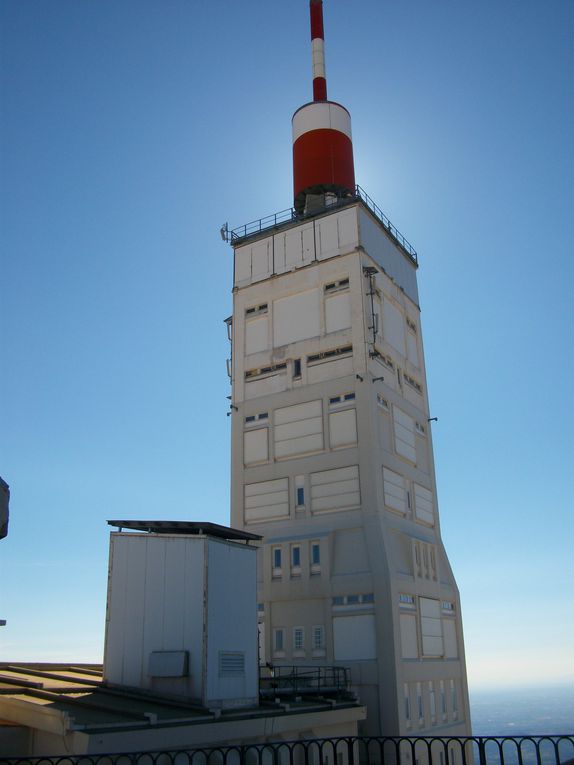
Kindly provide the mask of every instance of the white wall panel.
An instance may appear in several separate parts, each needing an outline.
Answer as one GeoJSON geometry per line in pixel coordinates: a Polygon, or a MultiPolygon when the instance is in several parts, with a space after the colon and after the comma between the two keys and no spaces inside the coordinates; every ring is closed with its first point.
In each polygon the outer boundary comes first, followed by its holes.
{"type": "Polygon", "coordinates": [[[257,429],[244,431],[244,463],[247,465],[268,460],[268,428],[261,428],[257,429]]]}
{"type": "Polygon", "coordinates": [[[405,292],[417,306],[419,301],[416,279],[416,268],[409,258],[404,255],[400,249],[384,231],[368,212],[359,207],[358,212],[361,244],[367,252],[405,292]]]}
{"type": "Polygon", "coordinates": [[[316,225],[317,257],[320,260],[335,256],[339,253],[338,221],[337,216],[331,216],[317,220],[316,225]]]}
{"type": "Polygon", "coordinates": [[[395,406],[393,406],[393,420],[395,440],[395,448],[397,453],[405,457],[412,462],[416,464],[416,441],[414,421],[411,417],[395,406]]]}
{"type": "Polygon", "coordinates": [[[332,566],[332,572],[335,576],[362,573],[369,571],[368,554],[363,528],[355,528],[353,529],[343,529],[335,531],[334,536],[332,566]]]}
{"type": "Polygon", "coordinates": [[[323,433],[322,404],[321,399],[306,403],[278,409],[274,411],[274,421],[275,457],[280,458],[289,457],[316,451],[322,450],[324,446],[323,433]]]}
{"type": "Polygon", "coordinates": [[[405,355],[405,322],[402,312],[391,301],[384,297],[383,302],[383,335],[388,342],[403,355],[405,355]]]}
{"type": "Polygon", "coordinates": [[[254,319],[247,320],[245,324],[245,353],[247,355],[267,350],[269,346],[269,316],[262,316],[254,319]]]}
{"type": "Polygon", "coordinates": [[[235,250],[235,284],[239,285],[251,282],[251,248],[247,246],[235,250]]]}
{"type": "Polygon", "coordinates": [[[356,411],[354,408],[337,412],[333,412],[329,414],[329,423],[330,445],[333,448],[354,445],[357,441],[356,411]]]}
{"type": "Polygon", "coordinates": [[[456,623],[454,619],[443,619],[442,626],[443,626],[444,646],[444,654],[446,658],[458,658],[458,649],[456,627],[456,623]]]}
{"type": "Polygon", "coordinates": [[[258,672],[256,632],[257,626],[256,569],[256,552],[253,548],[248,551],[244,546],[230,545],[214,539],[208,539],[208,574],[206,607],[208,628],[206,632],[206,674],[204,700],[205,706],[235,706],[239,701],[242,706],[258,702],[258,672]],[[233,652],[243,655],[244,671],[235,676],[223,675],[219,670],[219,652],[233,652]]]}
{"type": "Polygon", "coordinates": [[[401,654],[404,659],[418,658],[418,650],[417,631],[416,616],[413,614],[400,614],[401,654]]]}
{"type": "Polygon", "coordinates": [[[443,643],[441,622],[440,601],[435,599],[420,597],[419,602],[421,621],[422,650],[424,656],[443,656],[443,643]]]}
{"type": "Polygon", "coordinates": [[[278,347],[301,340],[318,336],[320,332],[320,298],[318,290],[311,290],[274,301],[273,310],[274,347],[278,347]]]}
{"type": "Polygon", "coordinates": [[[407,331],[406,337],[407,343],[407,357],[410,362],[417,367],[420,367],[418,352],[417,337],[411,332],[407,331]]]}
{"type": "Polygon", "coordinates": [[[350,292],[347,291],[326,297],[325,302],[325,314],[326,332],[328,333],[346,329],[351,327],[351,301],[350,292]]]}
{"type": "Polygon", "coordinates": [[[246,523],[288,517],[289,509],[288,478],[274,480],[244,485],[245,498],[244,510],[246,523]]]}
{"type": "Polygon", "coordinates": [[[417,519],[433,525],[434,520],[432,492],[416,483],[414,485],[415,513],[417,519]]]}
{"type": "Polygon", "coordinates": [[[384,498],[386,506],[405,514],[407,511],[407,497],[406,482],[403,476],[385,467],[383,469],[383,478],[384,498]]]}
{"type": "Polygon", "coordinates": [[[373,614],[333,617],[334,652],[336,661],[371,660],[376,658],[376,637],[375,618],[373,614]]]}
{"type": "Polygon", "coordinates": [[[353,356],[343,358],[330,361],[326,361],[308,366],[307,369],[307,379],[309,384],[330,380],[345,376],[353,373],[353,356]]]}
{"type": "Polygon", "coordinates": [[[270,238],[255,243],[252,247],[252,281],[255,282],[268,278],[272,272],[272,239],[270,238]]]}
{"type": "Polygon", "coordinates": [[[287,376],[285,372],[283,372],[258,379],[247,380],[245,383],[245,399],[253,399],[259,397],[286,390],[287,384],[287,376]]]}
{"type": "Polygon", "coordinates": [[[310,475],[311,495],[311,512],[319,512],[339,510],[360,505],[359,467],[356,465],[337,469],[317,472],[310,475]]]}

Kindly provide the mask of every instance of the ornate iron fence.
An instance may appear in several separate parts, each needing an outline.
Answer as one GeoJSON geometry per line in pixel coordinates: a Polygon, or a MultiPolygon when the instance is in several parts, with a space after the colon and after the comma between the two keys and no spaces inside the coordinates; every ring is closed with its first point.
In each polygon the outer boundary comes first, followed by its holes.
{"type": "Polygon", "coordinates": [[[382,738],[350,737],[200,748],[178,751],[139,752],[133,753],[0,758],[0,765],[412,765],[567,765],[574,764],[574,735],[550,735],[532,736],[527,735],[510,737],[386,737],[382,738]]]}

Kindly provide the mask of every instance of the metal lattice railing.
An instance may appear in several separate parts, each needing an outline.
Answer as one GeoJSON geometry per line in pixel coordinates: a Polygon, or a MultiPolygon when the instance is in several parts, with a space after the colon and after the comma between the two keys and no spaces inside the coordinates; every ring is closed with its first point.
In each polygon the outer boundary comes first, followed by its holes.
{"type": "Polygon", "coordinates": [[[574,759],[574,735],[550,735],[499,737],[430,737],[421,735],[406,737],[351,737],[264,743],[178,750],[113,754],[72,755],[35,757],[0,757],[0,765],[364,765],[473,765],[565,765],[574,759]]]}
{"type": "Polygon", "coordinates": [[[306,215],[300,214],[292,207],[253,221],[233,229],[228,232],[226,228],[223,230],[227,238],[232,244],[236,244],[241,240],[263,232],[281,228],[294,222],[307,220],[325,212],[360,201],[379,221],[390,235],[410,258],[414,263],[418,263],[416,250],[392,223],[372,199],[358,184],[354,193],[339,197],[326,207],[306,215]]]}

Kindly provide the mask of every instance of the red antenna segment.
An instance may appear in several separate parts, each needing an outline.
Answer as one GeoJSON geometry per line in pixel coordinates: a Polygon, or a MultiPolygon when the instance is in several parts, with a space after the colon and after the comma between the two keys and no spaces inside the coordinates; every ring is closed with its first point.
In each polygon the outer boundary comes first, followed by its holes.
{"type": "Polygon", "coordinates": [[[322,0],[310,0],[310,11],[312,54],[313,80],[313,97],[314,101],[320,101],[327,100],[326,72],[325,68],[324,35],[323,17],[322,0]]]}

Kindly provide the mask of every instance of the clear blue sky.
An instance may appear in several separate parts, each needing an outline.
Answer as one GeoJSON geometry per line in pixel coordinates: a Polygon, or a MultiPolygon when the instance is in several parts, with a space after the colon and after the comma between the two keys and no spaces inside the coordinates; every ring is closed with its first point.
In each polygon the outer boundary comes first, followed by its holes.
{"type": "MultiPolygon", "coordinates": [[[[218,237],[222,222],[238,225],[291,205],[291,114],[311,96],[307,1],[87,0],[6,0],[0,6],[2,38],[0,349],[0,473],[12,487],[10,536],[0,544],[0,616],[9,620],[0,631],[0,660],[100,660],[102,651],[107,569],[108,518],[229,519],[229,425],[225,363],[228,347],[223,319],[231,313],[232,252],[218,237]]],[[[574,125],[574,3],[569,0],[363,0],[325,0],[329,96],[351,109],[358,181],[420,252],[419,278],[432,413],[443,536],[461,589],[471,686],[573,680],[573,477],[572,336],[574,125]]]]}

